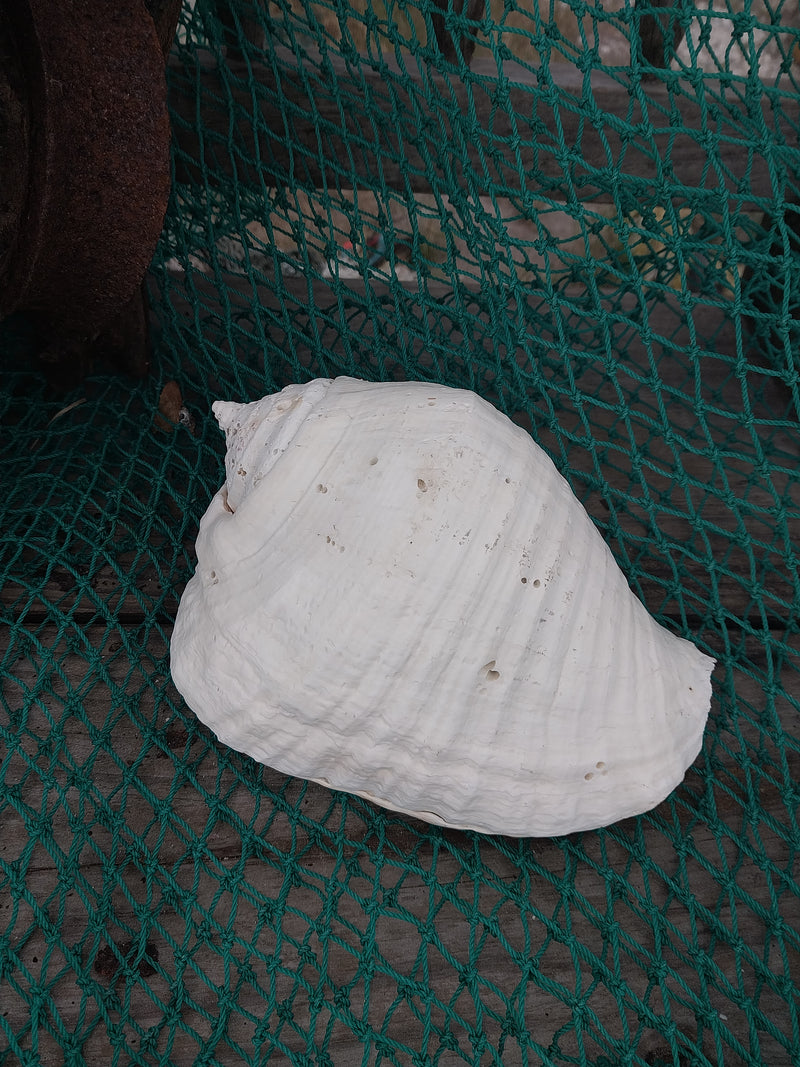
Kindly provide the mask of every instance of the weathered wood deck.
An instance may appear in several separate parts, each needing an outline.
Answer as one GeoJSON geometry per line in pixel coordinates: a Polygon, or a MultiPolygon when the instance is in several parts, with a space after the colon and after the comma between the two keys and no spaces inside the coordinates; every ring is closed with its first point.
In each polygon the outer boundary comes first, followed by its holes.
{"type": "MultiPolygon", "coordinates": [[[[790,784],[798,778],[796,659],[800,645],[781,612],[779,588],[765,630],[765,595],[745,556],[708,570],[741,526],[745,497],[769,510],[769,493],[751,487],[751,471],[730,468],[726,498],[710,493],[697,502],[706,528],[719,530],[707,557],[686,555],[676,586],[672,561],[653,548],[639,594],[667,619],[695,621],[709,640],[709,588],[714,588],[732,639],[739,619],[742,669],[728,655],[715,676],[716,694],[706,748],[675,795],[647,818],[563,840],[480,839],[410,823],[231,756],[183,707],[168,678],[169,625],[180,591],[138,553],[102,554],[90,574],[78,575],[68,566],[49,566],[40,589],[9,581],[0,595],[7,610],[25,619],[3,686],[4,706],[20,715],[4,781],[17,784],[0,833],[4,869],[19,871],[25,889],[2,904],[11,921],[10,960],[19,975],[4,993],[3,1024],[32,1050],[30,981],[37,989],[36,1054],[43,1065],[63,1063],[63,1030],[74,1034],[87,1063],[110,1062],[114,1046],[179,1065],[195,1063],[205,1040],[215,1048],[215,1062],[234,1065],[256,1048],[285,1064],[326,1051],[335,1066],[381,1062],[380,1049],[405,1065],[421,1050],[449,1067],[458,1063],[612,1062],[626,1046],[654,1062],[787,1065],[795,1061],[787,1043],[794,1015],[789,991],[797,980],[796,932],[800,928],[790,784]],[[524,1053],[517,1036],[527,1033],[535,1045],[524,1053]],[[688,1042],[685,1061],[673,1057],[688,1042]]],[[[800,517],[791,465],[770,472],[791,504],[789,537],[800,545],[800,517]]],[[[669,507],[668,495],[657,533],[674,545],[686,532],[687,516],[669,507]]],[[[631,472],[614,464],[603,470],[606,492],[630,493],[631,472]]],[[[659,361],[664,390],[685,387],[680,359],[659,361]]],[[[699,454],[689,466],[697,486],[712,478],[712,460],[699,454]]],[[[587,507],[607,518],[598,492],[586,491],[587,507]]],[[[645,517],[619,515],[649,537],[645,517]]],[[[786,454],[797,457],[800,441],[787,432],[786,454]]],[[[677,407],[676,433],[692,413],[677,407]]]]}
{"type": "MultiPolygon", "coordinates": [[[[61,677],[44,679],[36,655],[15,669],[16,685],[41,693],[28,712],[23,738],[26,760],[15,754],[19,814],[3,821],[2,862],[24,859],[26,893],[16,903],[10,956],[23,974],[40,974],[48,995],[40,1002],[39,1063],[60,1064],[64,1051],[45,1023],[50,1013],[75,1034],[100,1005],[107,1020],[84,1037],[86,1063],[107,1063],[116,1039],[134,1049],[149,1030],[164,1036],[164,1013],[177,1012],[181,1022],[168,1062],[194,1064],[201,1038],[223,1024],[227,1040],[252,1050],[266,1000],[292,1000],[288,1019],[272,1019],[272,1041],[284,1047],[276,1063],[310,1052],[323,1038],[334,1065],[361,1062],[367,1031],[398,1043],[403,1064],[428,1040],[435,1049],[448,1004],[462,1027],[449,1026],[459,1048],[438,1061],[456,1064],[478,1036],[494,1049],[508,1024],[502,998],[516,1004],[517,1019],[540,1046],[576,1056],[582,1039],[589,1063],[612,1051],[598,1034],[636,1042],[640,1056],[669,1048],[660,1032],[667,1027],[696,1041],[696,1013],[713,1015],[710,1031],[724,1034],[724,1053],[705,1050],[710,1063],[752,1063],[752,1017],[787,1033],[793,1009],[765,980],[765,974],[796,981],[796,958],[765,957],[776,923],[798,929],[800,907],[791,887],[796,840],[785,835],[786,799],[777,769],[783,756],[776,747],[759,758],[775,763],[776,781],[763,778],[756,834],[744,776],[758,742],[755,722],[749,739],[716,726],[715,738],[674,798],[645,819],[561,841],[482,839],[377,815],[363,802],[338,803],[328,791],[232,760],[188,714],[171,715],[163,700],[167,635],[132,624],[123,627],[131,651],[122,655],[120,635],[95,624],[83,630],[84,641],[102,657],[102,679],[86,677],[86,658],[50,625],[39,629],[36,640],[55,657],[61,677]],[[36,745],[51,749],[40,776],[28,771],[36,745]],[[576,1009],[586,1013],[582,1034],[572,1030],[576,1009]],[[713,789],[698,817],[697,800],[707,788],[713,789]],[[713,766],[713,786],[701,778],[713,766]]],[[[727,681],[741,706],[759,715],[765,700],[756,680],[737,672],[727,681]]],[[[12,988],[4,994],[3,1017],[12,1033],[24,1033],[32,1005],[12,988]]],[[[759,1047],[771,1067],[794,1062],[791,1053],[762,1032],[759,1047]]],[[[511,1028],[502,1064],[524,1063],[511,1028]]],[[[794,734],[793,706],[777,701],[782,727],[794,734]]],[[[235,1053],[222,1047],[216,1062],[236,1064],[235,1053]]],[[[793,751],[792,774],[800,771],[800,755],[793,751]]]]}
{"type": "MultiPolygon", "coordinates": [[[[692,629],[721,657],[706,745],[682,786],[650,816],[564,839],[518,841],[436,830],[256,766],[222,747],[183,706],[168,677],[168,640],[180,589],[170,584],[177,549],[163,524],[180,521],[165,498],[144,552],[108,540],[85,571],[72,567],[67,550],[37,570],[24,554],[0,596],[10,627],[1,634],[5,788],[0,831],[0,922],[7,933],[0,958],[0,1063],[174,1063],[368,1064],[651,1064],[789,1067],[796,1062],[800,970],[797,799],[800,764],[797,717],[800,688],[796,575],[778,569],[800,546],[799,436],[787,417],[777,439],[771,415],[740,411],[741,383],[729,376],[737,341],[725,306],[694,308],[714,346],[698,363],[686,355],[692,313],[675,300],[649,309],[647,330],[626,339],[627,372],[647,382],[655,360],[668,423],[631,425],[657,460],[659,432],[675,435],[663,452],[663,470],[646,470],[640,508],[629,501],[638,476],[614,441],[619,410],[601,365],[585,368],[579,387],[594,398],[591,449],[572,448],[566,467],[578,493],[614,545],[639,543],[637,594],[667,622],[692,629]],[[689,493],[672,480],[682,434],[693,441],[700,415],[708,447],[681,452],[689,493]],[[761,419],[781,457],[755,471],[761,419]],[[779,500],[787,523],[779,545],[765,532],[779,500]],[[714,482],[721,454],[729,457],[724,487],[714,482]],[[754,555],[736,547],[750,536],[754,555]]],[[[440,84],[443,95],[455,91],[454,113],[483,93],[482,112],[524,110],[523,69],[500,83],[477,65],[470,85],[440,84]]],[[[299,146],[316,144],[319,114],[329,134],[363,137],[369,130],[342,127],[335,92],[311,101],[300,77],[279,87],[295,96],[299,146]]],[[[677,148],[664,122],[676,176],[690,184],[703,173],[703,145],[687,135],[677,148]]],[[[193,102],[176,101],[181,166],[198,157],[193,102]]],[[[301,152],[304,182],[325,178],[319,156],[275,143],[276,166],[295,167],[301,152]]],[[[628,88],[593,75],[593,97],[611,117],[628,88]]],[[[324,291],[302,279],[284,282],[300,306],[322,307],[324,291]]],[[[281,328],[275,294],[265,285],[256,296],[279,345],[281,328]]],[[[579,444],[586,432],[580,410],[565,405],[558,428],[579,444]]],[[[226,297],[246,310],[254,295],[238,276],[224,278],[226,297]]],[[[743,162],[737,144],[725,144],[722,173],[733,188],[743,162]]],[[[412,153],[393,177],[417,189],[424,169],[412,153]]],[[[766,376],[760,387],[771,411],[788,404],[776,379],[766,376]]],[[[625,158],[649,176],[658,153],[652,145],[625,158]]],[[[581,120],[579,103],[560,114],[568,140],[581,120]]],[[[495,125],[493,150],[504,155],[514,130],[495,125]]],[[[513,393],[492,398],[525,425],[513,393]]],[[[544,420],[535,430],[545,446],[557,442],[544,420]]],[[[314,368],[316,354],[295,352],[303,367],[314,368]]],[[[370,73],[373,93],[392,71],[370,73]]],[[[469,360],[468,340],[458,349],[452,360],[469,360]]],[[[212,301],[213,283],[193,278],[212,301]]],[[[204,124],[213,142],[216,112],[204,124]]],[[[367,305],[360,313],[369,340],[367,305]]]]}

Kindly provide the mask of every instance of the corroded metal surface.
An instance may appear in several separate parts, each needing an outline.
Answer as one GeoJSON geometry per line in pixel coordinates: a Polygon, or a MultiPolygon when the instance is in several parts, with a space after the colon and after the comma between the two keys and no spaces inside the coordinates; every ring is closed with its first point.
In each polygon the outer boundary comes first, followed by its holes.
{"type": "Polygon", "coordinates": [[[142,328],[141,282],[160,235],[169,192],[169,126],[163,52],[174,32],[177,4],[158,3],[158,28],[143,0],[118,0],[111,6],[99,0],[0,0],[0,44],[4,60],[0,77],[0,154],[5,191],[0,209],[0,318],[20,310],[36,316],[48,362],[84,362],[104,331],[124,338],[117,363],[125,370],[144,371],[146,362],[147,330],[142,328]]]}

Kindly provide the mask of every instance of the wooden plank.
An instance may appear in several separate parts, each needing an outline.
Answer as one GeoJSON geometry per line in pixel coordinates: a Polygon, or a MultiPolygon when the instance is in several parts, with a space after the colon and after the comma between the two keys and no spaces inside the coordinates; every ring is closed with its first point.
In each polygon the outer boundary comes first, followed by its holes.
{"type": "MultiPolygon", "coordinates": [[[[639,309],[633,296],[614,306],[601,303],[583,312],[586,321],[607,322],[620,361],[588,343],[564,353],[554,332],[539,328],[534,341],[512,348],[504,337],[492,337],[493,309],[467,289],[454,306],[452,289],[430,282],[422,295],[374,280],[341,284],[295,278],[256,286],[244,274],[225,274],[224,289],[241,338],[267,334],[270,349],[257,357],[274,366],[277,387],[288,382],[287,350],[307,377],[345,373],[403,378],[408,372],[472,386],[498,406],[549,450],[606,536],[641,599],[651,611],[680,625],[721,614],[732,624],[787,626],[796,589],[790,546],[800,544],[800,494],[794,473],[800,460],[800,444],[789,399],[778,378],[750,365],[744,382],[738,371],[736,327],[725,304],[696,303],[689,311],[677,292],[639,309]],[[427,347],[432,315],[439,335],[449,318],[447,349],[433,352],[427,347]],[[391,335],[401,302],[403,336],[391,335]],[[341,338],[357,339],[358,353],[348,354],[341,338]],[[781,408],[785,414],[782,429],[774,423],[781,408]],[[778,514],[786,529],[776,529],[778,514]]],[[[164,572],[176,550],[163,528],[186,519],[167,495],[160,505],[171,510],[152,526],[147,545],[135,550],[106,539],[104,553],[83,576],[52,560],[42,576],[40,557],[22,557],[17,571],[0,590],[0,604],[32,624],[53,618],[52,609],[86,623],[111,610],[116,621],[136,620],[159,607],[159,619],[172,617],[180,590],[164,590],[164,572]]],[[[167,298],[194,331],[196,303],[224,320],[216,282],[195,273],[184,299],[173,277],[167,298]]],[[[201,515],[207,501],[186,504],[201,515]]],[[[519,308],[510,307],[507,322],[519,318],[519,308]]],[[[564,298],[579,301],[581,289],[564,298]]],[[[253,378],[264,380],[263,363],[253,378]]]]}
{"type": "MultiPolygon", "coordinates": [[[[290,278],[278,287],[259,285],[254,292],[263,329],[278,355],[290,350],[307,376],[347,374],[404,378],[409,372],[474,387],[535,437],[553,455],[631,573],[641,570],[635,589],[652,611],[676,618],[703,616],[717,602],[729,618],[767,615],[773,625],[785,625],[793,595],[792,564],[765,524],[780,506],[789,543],[800,544],[800,494],[793,474],[800,457],[792,400],[778,378],[750,363],[746,380],[741,379],[736,326],[724,301],[687,306],[679,293],[662,294],[643,309],[632,294],[617,305],[608,296],[582,312],[585,323],[608,323],[613,353],[606,354],[603,336],[565,353],[554,328],[539,327],[534,337],[497,337],[492,331],[499,318],[487,301],[462,291],[457,302],[450,288],[429,284],[420,298],[412,290],[404,297],[376,280],[341,286],[290,278]],[[428,349],[431,320],[437,336],[448,330],[446,351],[428,349]],[[401,336],[391,331],[395,317],[404,324],[401,336]],[[754,539],[751,552],[741,550],[748,536],[754,539]]],[[[238,286],[229,278],[225,294],[236,304],[243,330],[254,299],[252,284],[243,277],[238,286]]],[[[504,322],[519,323],[519,309],[511,305],[504,322]]],[[[212,287],[195,282],[213,305],[212,287]]],[[[568,306],[563,313],[567,338],[571,325],[568,306]]],[[[571,290],[578,306],[585,290],[571,290]]],[[[532,292],[530,302],[541,302],[542,294],[532,292]]]]}
{"type": "Polygon", "coordinates": [[[797,94],[765,86],[757,104],[724,75],[704,74],[702,94],[673,71],[639,85],[631,72],[583,72],[564,62],[541,68],[507,59],[499,71],[493,59],[476,58],[462,80],[443,63],[435,67],[420,56],[399,66],[392,57],[363,58],[357,69],[339,55],[304,53],[302,58],[276,47],[272,62],[252,67],[230,60],[221,71],[206,53],[197,53],[195,66],[186,58],[171,57],[169,98],[176,148],[176,172],[180,181],[235,181],[258,188],[278,186],[381,188],[406,193],[451,192],[455,183],[476,195],[505,196],[510,189],[521,202],[544,195],[598,202],[640,197],[642,180],[658,183],[665,197],[683,195],[682,186],[699,192],[722,211],[720,197],[728,195],[738,211],[764,208],[763,198],[774,197],[767,146],[796,141],[800,112],[797,94]]]}
{"type": "Polygon", "coordinates": [[[9,945],[0,993],[6,1034],[18,1035],[21,1051],[32,1048],[31,1025],[37,1030],[39,1063],[63,1063],[63,1030],[90,1062],[109,1062],[115,1047],[143,1053],[149,1041],[177,1067],[194,1063],[204,1047],[232,1067],[257,1047],[291,1059],[326,1048],[333,1063],[376,1062],[382,1040],[404,1065],[421,1047],[439,1063],[500,1062],[505,1066],[583,1056],[590,1064],[635,1047],[639,1056],[670,1057],[669,1033],[679,1048],[699,1042],[710,1063],[791,1065],[792,997],[796,997],[800,895],[792,879],[794,786],[800,767],[797,721],[797,640],[774,671],[779,642],[743,653],[740,667],[719,668],[704,751],[682,786],[648,818],[566,838],[516,841],[432,829],[261,768],[220,746],[182,705],[166,679],[166,635],[143,627],[112,635],[99,626],[80,633],[51,626],[38,632],[41,651],[9,656],[0,688],[0,723],[7,734],[0,853],[0,925],[9,945]],[[86,674],[89,648],[99,658],[86,674]],[[483,1057],[471,1045],[483,1035],[483,1057]]]}

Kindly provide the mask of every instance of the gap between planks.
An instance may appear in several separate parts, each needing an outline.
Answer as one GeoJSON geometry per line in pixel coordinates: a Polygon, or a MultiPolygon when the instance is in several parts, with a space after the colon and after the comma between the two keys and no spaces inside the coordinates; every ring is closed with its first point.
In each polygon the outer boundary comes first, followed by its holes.
{"type": "MultiPolygon", "coordinates": [[[[126,648],[99,626],[85,634],[101,665],[87,686],[86,660],[68,650],[68,634],[51,626],[38,635],[58,665],[49,676],[35,656],[13,661],[2,682],[5,709],[27,705],[5,781],[17,780],[15,809],[5,811],[0,860],[19,869],[26,891],[15,906],[9,947],[23,974],[38,975],[46,963],[50,1002],[69,1031],[103,1007],[135,1044],[138,1029],[162,1026],[173,989],[181,986],[181,1033],[169,1062],[191,1064],[208,1023],[228,1003],[227,1035],[248,1047],[266,1004],[292,1003],[292,1020],[281,1036],[290,1053],[303,1055],[313,1019],[325,1030],[336,1067],[363,1046],[363,1024],[411,1047],[447,1028],[445,1004],[466,1029],[479,1026],[493,1047],[502,1040],[506,1001],[516,998],[528,1032],[544,1046],[573,1021],[576,989],[596,989],[588,1003],[601,1027],[615,1039],[642,1024],[634,1005],[645,1004],[653,1021],[693,1036],[695,1010],[719,1013],[722,1034],[748,1048],[759,1011],[781,1031],[789,1012],[786,1000],[764,984],[759,957],[778,919],[790,930],[800,926],[800,901],[778,878],[790,869],[793,847],[779,768],[783,754],[794,758],[789,774],[800,771],[798,748],[780,749],[780,730],[794,736],[796,710],[789,700],[773,701],[774,726],[765,734],[763,678],[751,669],[717,681],[739,711],[734,728],[714,709],[706,749],[673,797],[643,820],[625,820],[606,833],[521,841],[436,831],[388,813],[376,825],[372,806],[354,797],[344,805],[326,789],[259,768],[226,750],[184,709],[166,678],[166,637],[150,632],[144,648],[126,648]],[[756,829],[747,810],[752,776],[745,768],[758,752],[762,811],[756,829]],[[377,923],[372,917],[374,901],[384,900],[377,923]],[[654,993],[653,967],[662,975],[654,993]],[[734,983],[729,993],[717,973],[734,983]],[[529,960],[535,967],[520,986],[529,960]]],[[[12,988],[4,1001],[5,1025],[21,1031],[29,1020],[29,1003],[12,988]]],[[[87,1035],[84,1054],[104,1063],[113,1039],[102,1024],[87,1035]]],[[[769,1067],[790,1067],[788,1049],[761,1032],[760,1048],[769,1067]]],[[[58,1044],[44,1029],[39,1035],[41,1063],[58,1063],[58,1044]]],[[[582,1035],[595,1060],[604,1052],[603,1042],[590,1022],[582,1035]]],[[[522,1064],[521,1050],[509,1039],[503,1065],[522,1064]]],[[[641,1054],[661,1040],[656,1026],[638,1047],[641,1054]]],[[[577,1054],[574,1035],[566,1034],[561,1054],[577,1054]]],[[[783,684],[790,693],[795,675],[788,669],[783,684]]]]}
{"type": "Polygon", "coordinates": [[[622,185],[646,179],[697,190],[717,199],[727,193],[742,210],[757,208],[774,193],[769,167],[762,150],[763,130],[772,131],[776,142],[793,143],[800,115],[797,93],[764,86],[759,98],[742,94],[726,75],[703,74],[703,95],[678,73],[667,70],[641,81],[633,71],[584,72],[565,62],[549,65],[542,85],[542,71],[532,64],[506,59],[500,71],[493,59],[476,59],[465,73],[441,70],[441,57],[400,65],[394,57],[363,58],[355,73],[350,61],[329,52],[323,58],[306,49],[302,63],[290,49],[274,48],[271,63],[227,61],[221,69],[209,53],[195,52],[195,59],[169,57],[169,95],[178,181],[233,180],[259,188],[268,172],[267,184],[338,188],[342,183],[341,159],[348,159],[348,145],[365,146],[359,156],[359,181],[395,190],[427,193],[452,186],[451,155],[442,146],[455,145],[459,170],[473,189],[489,193],[512,183],[519,194],[538,196],[562,183],[568,167],[572,189],[583,199],[600,202],[618,199],[622,185]],[[713,114],[715,156],[710,159],[706,131],[713,114]],[[236,133],[231,142],[231,107],[236,111],[236,133]],[[268,161],[265,165],[247,162],[247,155],[268,161]],[[369,101],[369,106],[353,107],[355,100],[369,101]]]}
{"type": "MultiPolygon", "coordinates": [[[[793,579],[785,545],[766,542],[765,526],[780,505],[790,543],[800,544],[800,489],[793,474],[800,459],[800,438],[791,409],[781,430],[771,412],[787,406],[787,395],[777,377],[751,363],[746,381],[731,370],[739,365],[735,325],[724,307],[697,307],[702,322],[690,323],[677,293],[650,306],[643,323],[622,321],[611,327],[625,334],[624,360],[608,364],[604,353],[563,356],[547,352],[556,343],[543,333],[502,358],[514,361],[526,380],[540,382],[523,394],[512,375],[501,375],[497,356],[484,350],[479,328],[487,326],[489,312],[475,307],[464,322],[454,324],[448,373],[453,381],[472,379],[488,399],[538,438],[565,471],[581,501],[598,524],[648,609],[665,619],[698,621],[713,613],[782,629],[790,625],[793,579]],[[760,419],[781,454],[781,464],[759,470],[760,419]],[[551,392],[558,420],[553,422],[541,395],[542,382],[551,392]],[[743,531],[753,539],[750,552],[741,549],[743,531]],[[714,337],[713,351],[702,348],[702,336],[714,337]],[[637,471],[632,458],[636,449],[645,460],[637,471]],[[497,366],[496,380],[486,380],[486,367],[497,366]],[[565,377],[568,361],[574,379],[570,390],[565,377]],[[627,405],[619,397],[625,388],[631,392],[627,405]],[[703,406],[702,422],[694,406],[698,399],[703,406]],[[724,492],[715,487],[724,472],[724,492]]],[[[164,622],[173,616],[180,590],[165,589],[162,563],[179,548],[153,532],[148,543],[134,552],[116,551],[111,541],[89,574],[76,574],[67,563],[51,562],[44,577],[26,575],[24,563],[17,581],[9,580],[0,591],[0,604],[32,626],[49,619],[51,605],[87,623],[113,603],[115,617],[131,624],[155,610],[164,622]]],[[[284,361],[287,348],[308,377],[351,372],[344,352],[337,372],[338,336],[354,329],[364,341],[364,373],[403,377],[405,364],[387,355],[379,367],[370,344],[375,328],[371,300],[391,292],[384,284],[349,283],[345,290],[353,304],[344,308],[330,286],[315,281],[311,305],[307,281],[294,278],[287,287],[306,308],[307,327],[296,315],[288,328],[282,294],[239,273],[225,274],[225,293],[237,312],[240,337],[247,337],[247,316],[262,316],[270,344],[284,361]],[[319,341],[332,347],[323,356],[319,341]]],[[[226,318],[215,282],[193,274],[190,291],[171,278],[165,298],[188,328],[195,329],[195,302],[199,299],[206,315],[226,318]]],[[[419,338],[414,338],[415,318],[408,325],[418,372],[437,375],[437,367],[423,345],[425,313],[417,306],[419,338]]],[[[436,284],[427,295],[443,302],[453,290],[436,284]]],[[[197,501],[196,514],[201,514],[208,501],[197,501]]],[[[220,482],[224,476],[220,435],[220,482]]],[[[405,294],[413,311],[414,293],[405,294]]],[[[269,366],[270,350],[260,356],[269,366]]]]}

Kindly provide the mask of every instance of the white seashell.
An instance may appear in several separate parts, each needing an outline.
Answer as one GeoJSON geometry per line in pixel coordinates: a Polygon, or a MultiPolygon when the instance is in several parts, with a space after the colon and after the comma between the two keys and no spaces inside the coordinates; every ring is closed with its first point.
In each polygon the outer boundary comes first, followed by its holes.
{"type": "Polygon", "coordinates": [[[226,480],[202,519],[197,540],[197,568],[180,602],[171,648],[173,680],[193,710],[225,743],[283,772],[320,782],[437,824],[510,835],[553,835],[605,825],[653,808],[678,784],[699,750],[710,703],[713,660],[658,625],[631,591],[599,532],[545,453],[519,428],[473,392],[420,383],[369,383],[343,377],[290,386],[253,404],[215,403],[214,411],[227,436],[226,480]]]}

